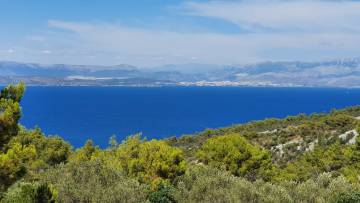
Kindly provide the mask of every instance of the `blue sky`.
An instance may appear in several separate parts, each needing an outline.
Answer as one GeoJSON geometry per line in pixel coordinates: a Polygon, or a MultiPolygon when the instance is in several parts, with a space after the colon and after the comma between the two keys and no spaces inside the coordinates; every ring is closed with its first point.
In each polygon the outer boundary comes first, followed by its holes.
{"type": "Polygon", "coordinates": [[[267,60],[323,60],[337,58],[360,56],[360,2],[343,0],[339,1],[331,0],[257,0],[227,1],[137,0],[63,0],[59,1],[37,0],[26,1],[22,0],[0,0],[0,60],[7,60],[23,62],[83,64],[96,64],[109,65],[126,63],[144,67],[168,64],[194,63],[229,64],[250,63],[267,60]]]}

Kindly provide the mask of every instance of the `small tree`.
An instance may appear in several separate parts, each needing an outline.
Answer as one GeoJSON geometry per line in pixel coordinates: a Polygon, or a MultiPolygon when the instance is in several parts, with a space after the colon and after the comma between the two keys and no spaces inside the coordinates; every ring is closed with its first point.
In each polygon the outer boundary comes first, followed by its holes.
{"type": "Polygon", "coordinates": [[[260,173],[264,174],[268,169],[271,169],[271,158],[269,153],[261,149],[257,146],[253,145],[249,142],[243,137],[237,134],[232,134],[228,135],[214,137],[209,139],[205,142],[197,153],[199,160],[205,164],[221,169],[224,169],[229,171],[233,174],[237,176],[245,176],[251,179],[256,178],[254,177],[260,173]]]}
{"type": "Polygon", "coordinates": [[[159,178],[164,179],[172,180],[176,177],[183,174],[186,168],[186,162],[185,162],[182,150],[174,147],[169,146],[165,141],[153,140],[149,141],[141,140],[140,134],[135,136],[129,137],[126,141],[119,146],[116,152],[116,158],[121,168],[124,172],[130,176],[138,178],[141,182],[151,182],[159,178]]]}
{"type": "Polygon", "coordinates": [[[0,151],[4,145],[9,141],[11,137],[17,135],[19,129],[18,126],[18,122],[21,116],[21,109],[19,103],[23,95],[25,88],[24,84],[20,83],[18,86],[10,85],[2,90],[1,89],[0,96],[0,151]]]}
{"type": "Polygon", "coordinates": [[[157,190],[149,195],[149,198],[148,198],[151,203],[174,203],[176,202],[174,196],[175,189],[173,186],[162,183],[158,185],[157,190]]]}

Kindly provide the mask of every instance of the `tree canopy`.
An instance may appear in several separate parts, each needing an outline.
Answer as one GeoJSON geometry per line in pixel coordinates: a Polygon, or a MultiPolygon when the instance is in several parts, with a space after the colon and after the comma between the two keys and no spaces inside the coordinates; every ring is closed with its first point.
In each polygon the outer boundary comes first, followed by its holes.
{"type": "Polygon", "coordinates": [[[224,169],[229,171],[236,176],[245,176],[255,178],[258,174],[271,169],[271,157],[269,153],[259,147],[252,144],[243,137],[237,134],[230,134],[211,138],[206,141],[201,147],[199,151],[197,152],[197,156],[201,162],[215,167],[220,169],[224,168],[224,169]]]}

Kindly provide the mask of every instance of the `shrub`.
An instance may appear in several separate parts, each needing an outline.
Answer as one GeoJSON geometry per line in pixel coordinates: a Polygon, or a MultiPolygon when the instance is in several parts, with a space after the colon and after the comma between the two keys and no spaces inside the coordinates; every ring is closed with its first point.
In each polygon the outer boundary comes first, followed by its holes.
{"type": "Polygon", "coordinates": [[[175,188],[173,188],[173,186],[162,183],[158,185],[157,190],[149,195],[148,200],[152,203],[175,203],[174,194],[175,188]]]}
{"type": "Polygon", "coordinates": [[[146,141],[140,139],[140,135],[136,136],[130,137],[119,146],[115,154],[115,157],[121,168],[127,175],[138,178],[141,182],[151,182],[159,178],[168,180],[172,180],[178,176],[182,175],[186,169],[186,162],[185,162],[182,150],[174,147],[169,146],[165,141],[160,141],[156,140],[146,141]]]}
{"type": "Polygon", "coordinates": [[[360,201],[360,192],[343,192],[345,193],[341,193],[334,199],[334,203],[359,203],[360,201]]]}
{"type": "Polygon", "coordinates": [[[47,184],[40,184],[36,182],[34,183],[21,182],[17,182],[11,187],[9,189],[5,194],[3,199],[2,202],[7,203],[27,203],[31,202],[42,203],[54,203],[56,198],[56,192],[50,188],[47,184]]]}
{"type": "Polygon", "coordinates": [[[42,182],[51,183],[58,192],[58,201],[61,202],[121,202],[127,203],[136,202],[141,202],[145,201],[148,194],[148,187],[139,183],[137,180],[131,179],[119,172],[109,168],[100,161],[89,161],[87,162],[71,163],[58,165],[57,167],[42,174],[42,182]]]}
{"type": "Polygon", "coordinates": [[[179,179],[176,185],[177,191],[175,197],[178,202],[250,202],[291,202],[292,199],[285,187],[261,181],[251,182],[243,178],[234,176],[228,172],[205,166],[200,165],[198,166],[194,166],[189,168],[184,176],[179,179]]]}
{"type": "Polygon", "coordinates": [[[35,146],[31,145],[24,147],[17,143],[10,149],[5,153],[1,153],[1,150],[0,153],[0,186],[4,189],[5,189],[16,181],[24,176],[27,172],[26,164],[29,162],[34,161],[36,158],[36,151],[35,146]]]}
{"type": "Polygon", "coordinates": [[[197,152],[197,156],[200,161],[206,164],[220,169],[222,168],[229,171],[236,176],[245,176],[250,179],[254,180],[257,175],[261,175],[263,178],[267,178],[268,174],[271,170],[272,167],[271,162],[271,156],[267,151],[260,149],[260,147],[253,145],[249,142],[243,137],[234,133],[229,135],[219,136],[208,139],[202,146],[200,150],[197,152]]]}

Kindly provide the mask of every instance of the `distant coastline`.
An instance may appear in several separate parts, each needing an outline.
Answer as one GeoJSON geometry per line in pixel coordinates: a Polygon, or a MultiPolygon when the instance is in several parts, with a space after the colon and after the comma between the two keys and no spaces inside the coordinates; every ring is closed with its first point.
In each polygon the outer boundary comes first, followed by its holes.
{"type": "Polygon", "coordinates": [[[17,80],[13,81],[10,81],[6,83],[0,82],[0,86],[5,86],[8,84],[15,84],[19,82],[24,82],[27,86],[36,87],[150,87],[148,88],[155,87],[235,87],[244,88],[249,87],[249,88],[253,87],[266,88],[330,88],[353,89],[359,89],[360,86],[316,86],[296,85],[288,84],[290,85],[278,84],[247,84],[231,83],[227,83],[227,81],[211,82],[182,82],[170,84],[169,83],[165,84],[85,84],[81,84],[81,82],[76,84],[52,83],[47,84],[37,83],[29,83],[23,80],[17,80]]]}
{"type": "Polygon", "coordinates": [[[0,84],[16,83],[23,80],[27,85],[50,86],[109,86],[138,87],[181,86],[209,86],[222,87],[226,86],[243,87],[335,87],[356,88],[360,87],[360,58],[353,58],[351,59],[336,60],[317,62],[301,62],[297,61],[283,62],[268,62],[246,65],[226,65],[186,64],[170,65],[159,67],[143,68],[125,64],[110,66],[80,65],[54,64],[47,65],[41,64],[12,62],[0,61],[0,84]]]}

